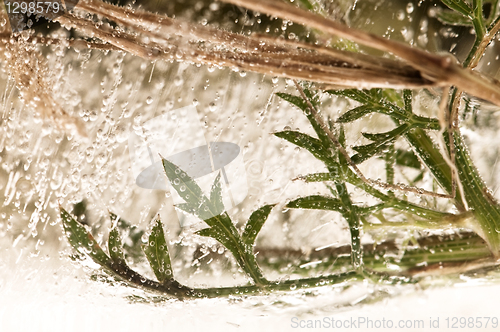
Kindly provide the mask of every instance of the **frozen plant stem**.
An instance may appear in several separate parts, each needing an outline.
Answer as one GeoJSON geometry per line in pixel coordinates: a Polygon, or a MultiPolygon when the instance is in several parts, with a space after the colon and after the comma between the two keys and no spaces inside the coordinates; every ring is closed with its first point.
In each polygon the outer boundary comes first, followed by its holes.
{"type": "MultiPolygon", "coordinates": [[[[154,272],[158,281],[151,280],[141,275],[129,268],[123,256],[122,241],[116,229],[110,231],[109,246],[109,255],[100,247],[90,233],[64,209],[60,208],[63,225],[66,235],[70,243],[76,250],[80,254],[89,256],[103,268],[105,272],[118,279],[124,281],[131,286],[137,287],[163,295],[180,299],[204,297],[219,297],[233,295],[266,294],[273,291],[287,291],[336,284],[349,281],[362,280],[364,276],[355,271],[315,277],[275,282],[258,283],[251,285],[228,287],[206,288],[193,288],[185,286],[175,280],[170,264],[170,258],[163,232],[163,225],[157,217],[156,224],[149,238],[148,243],[143,249],[154,272]]],[[[256,261],[250,261],[251,268],[260,270],[256,261]]],[[[392,278],[389,282],[399,282],[400,278],[392,278]]]]}
{"type": "Polygon", "coordinates": [[[439,82],[439,86],[456,86],[478,97],[487,99],[500,106],[500,86],[496,81],[489,79],[488,83],[485,78],[480,78],[477,73],[465,70],[454,62],[452,58],[439,56],[426,52],[392,40],[358,30],[352,29],[339,23],[311,12],[303,10],[293,5],[277,0],[222,0],[225,2],[237,5],[262,13],[278,17],[311,27],[332,35],[338,36],[376,49],[391,53],[399,57],[415,68],[421,71],[423,77],[435,82],[439,82]]]}
{"type": "Polygon", "coordinates": [[[414,193],[420,195],[427,195],[435,197],[448,198],[453,198],[455,197],[448,194],[443,194],[437,193],[420,188],[413,187],[402,184],[392,184],[366,178],[353,161],[345,149],[340,143],[328,126],[325,123],[315,108],[311,103],[308,97],[305,95],[303,90],[295,79],[294,82],[301,96],[306,102],[308,106],[308,110],[319,124],[322,130],[326,133],[328,137],[345,158],[356,174],[363,182],[369,186],[376,186],[385,189],[390,189],[414,193]]]}
{"type": "Polygon", "coordinates": [[[345,183],[336,183],[335,186],[341,200],[345,208],[345,210],[342,214],[347,221],[349,226],[351,241],[351,257],[353,268],[361,274],[364,272],[363,259],[363,248],[361,244],[361,221],[356,209],[353,205],[346,187],[345,183]]]}
{"type": "MultiPolygon", "coordinates": [[[[462,95],[462,91],[459,87],[455,87],[451,94],[451,100],[449,104],[449,123],[445,139],[449,148],[451,158],[455,154],[454,147],[456,147],[456,163],[458,175],[461,183],[464,189],[465,200],[472,210],[476,221],[478,225],[474,228],[476,232],[486,239],[495,257],[500,257],[500,206],[496,200],[490,193],[487,187],[473,163],[469,155],[468,150],[458,128],[459,124],[458,114],[462,95]]],[[[500,28],[500,16],[496,18],[489,27],[486,27],[484,18],[482,12],[482,0],[474,0],[472,10],[473,10],[472,21],[475,33],[475,41],[466,59],[463,64],[464,68],[471,69],[475,68],[484,54],[486,48],[493,40],[500,28]]]]}

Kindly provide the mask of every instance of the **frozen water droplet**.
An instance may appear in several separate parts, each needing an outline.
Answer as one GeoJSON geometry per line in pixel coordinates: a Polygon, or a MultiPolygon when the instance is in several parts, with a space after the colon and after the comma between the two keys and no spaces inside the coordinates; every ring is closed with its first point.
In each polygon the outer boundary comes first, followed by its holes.
{"type": "Polygon", "coordinates": [[[184,81],[183,80],[181,76],[176,76],[174,79],[174,85],[178,86],[182,85],[184,81]]]}
{"type": "Polygon", "coordinates": [[[209,6],[209,8],[211,11],[215,11],[219,10],[220,6],[220,4],[216,2],[212,2],[209,6]]]}
{"type": "Polygon", "coordinates": [[[414,9],[414,7],[413,2],[412,4],[411,2],[407,4],[406,8],[406,12],[409,14],[413,13],[414,9]]]}
{"type": "Polygon", "coordinates": [[[401,21],[404,20],[405,16],[405,15],[404,11],[400,10],[398,12],[397,10],[396,16],[397,20],[401,21]]]}

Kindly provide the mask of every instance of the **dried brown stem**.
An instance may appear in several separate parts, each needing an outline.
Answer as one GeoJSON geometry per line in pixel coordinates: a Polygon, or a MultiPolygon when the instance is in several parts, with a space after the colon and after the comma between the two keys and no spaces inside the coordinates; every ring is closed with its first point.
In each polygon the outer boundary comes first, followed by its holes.
{"type": "Polygon", "coordinates": [[[222,1],[247,8],[251,10],[288,20],[334,35],[380,50],[391,53],[401,58],[414,68],[419,70],[423,76],[438,86],[456,86],[471,94],[500,105],[500,84],[495,80],[463,68],[450,57],[435,55],[407,45],[359,30],[353,29],[317,14],[302,9],[278,0],[222,0],[222,1]]]}
{"type": "Polygon", "coordinates": [[[106,26],[96,27],[94,23],[67,13],[57,19],[63,25],[73,27],[86,34],[95,37],[133,54],[151,60],[161,58],[169,60],[182,60],[211,65],[225,66],[277,76],[323,83],[333,85],[364,87],[416,88],[429,86],[431,82],[423,78],[419,72],[398,62],[393,62],[389,65],[385,60],[380,61],[373,57],[359,55],[354,57],[354,61],[348,62],[349,58],[348,52],[334,51],[326,48],[312,47],[306,49],[291,45],[275,38],[263,43],[258,36],[250,37],[220,31],[215,35],[210,34],[214,29],[203,26],[196,26],[186,23],[181,24],[168,18],[154,14],[130,13],[125,9],[107,4],[100,6],[94,5],[99,1],[93,0],[91,6],[87,3],[82,4],[81,8],[100,15],[133,29],[135,34],[113,30],[106,26]],[[180,36],[185,29],[196,32],[197,37],[211,36],[206,40],[192,41],[180,36]],[[170,35],[162,30],[163,22],[171,33],[170,35]],[[148,37],[150,41],[146,44],[141,42],[142,37],[148,37]],[[122,17],[125,15],[136,15],[127,21],[122,17]],[[155,22],[150,22],[153,15],[158,18],[155,22]],[[232,44],[227,45],[226,40],[233,40],[232,44]],[[142,16],[148,18],[145,25],[142,16]],[[263,49],[255,46],[264,45],[263,49]],[[155,24],[155,30],[150,26],[155,24]]]}
{"type": "Polygon", "coordinates": [[[472,61],[470,63],[467,67],[471,69],[473,69],[478,65],[479,61],[486,50],[486,49],[491,43],[493,39],[496,35],[500,29],[500,20],[498,20],[492,28],[488,31],[479,45],[477,50],[476,51],[472,61]]]}

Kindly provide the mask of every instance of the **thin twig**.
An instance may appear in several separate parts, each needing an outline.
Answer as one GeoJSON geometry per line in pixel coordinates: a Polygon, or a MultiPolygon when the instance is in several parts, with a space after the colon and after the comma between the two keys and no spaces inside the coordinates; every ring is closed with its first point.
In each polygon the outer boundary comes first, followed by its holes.
{"type": "Polygon", "coordinates": [[[500,30],[500,20],[498,20],[485,35],[484,38],[479,45],[472,60],[468,66],[467,67],[471,69],[473,69],[478,65],[479,61],[484,53],[485,53],[486,49],[491,43],[493,39],[500,30]]]}
{"type": "Polygon", "coordinates": [[[327,135],[328,137],[345,158],[349,165],[362,181],[369,186],[376,186],[380,188],[388,190],[391,189],[406,192],[410,192],[419,195],[425,195],[442,198],[454,198],[450,195],[437,193],[420,188],[414,187],[399,183],[400,184],[391,184],[383,182],[379,180],[375,180],[365,177],[364,175],[350,157],[348,153],[324,121],[303,91],[302,87],[294,79],[294,83],[298,90],[301,96],[306,102],[309,110],[322,129],[327,135]]]}
{"type": "Polygon", "coordinates": [[[223,0],[271,15],[293,20],[322,30],[328,33],[334,33],[369,46],[393,53],[406,61],[411,68],[395,60],[374,60],[371,65],[366,67],[360,66],[359,57],[351,53],[354,60],[346,61],[350,52],[346,52],[340,56],[332,56],[326,47],[311,46],[302,50],[306,45],[291,47],[290,43],[285,44],[277,38],[272,42],[268,36],[266,44],[254,36],[244,36],[205,26],[192,24],[163,16],[136,10],[132,10],[104,3],[98,0],[88,0],[79,2],[77,7],[116,22],[133,31],[132,33],[107,29],[107,34],[99,33],[93,22],[82,25],[81,20],[73,16],[65,15],[56,19],[65,25],[78,27],[86,33],[99,38],[124,50],[150,60],[160,58],[189,61],[205,64],[235,67],[244,70],[338,86],[362,87],[367,88],[378,87],[407,88],[456,85],[473,94],[500,104],[500,86],[494,80],[463,69],[448,57],[437,56],[409,46],[350,28],[315,14],[281,2],[271,1],[223,0]],[[311,54],[316,61],[324,57],[321,63],[311,62],[311,54]],[[143,37],[150,38],[147,44],[142,43],[143,37]],[[373,68],[376,63],[381,63],[381,68],[373,68]],[[290,59],[283,62],[280,58],[290,59]]]}
{"type": "Polygon", "coordinates": [[[439,141],[441,146],[443,158],[451,170],[451,191],[450,195],[452,198],[456,198],[456,188],[458,186],[464,207],[468,211],[468,206],[465,200],[465,192],[462,184],[458,176],[458,171],[456,165],[456,150],[454,142],[454,136],[455,128],[453,125],[453,121],[448,111],[448,106],[450,87],[447,87],[443,92],[438,111],[438,118],[441,128],[438,133],[439,141]],[[449,152],[446,146],[443,136],[446,131],[448,135],[449,145],[449,152]]]}
{"type": "MultiPolygon", "coordinates": [[[[95,23],[69,14],[56,18],[60,23],[68,27],[73,27],[84,33],[98,38],[119,48],[149,60],[163,59],[170,60],[182,60],[211,65],[226,66],[271,75],[336,85],[363,87],[419,88],[431,85],[430,81],[423,78],[419,72],[394,60],[391,65],[386,60],[378,61],[375,56],[371,65],[369,56],[356,56],[348,63],[349,53],[325,49],[319,52],[317,47],[305,49],[296,46],[292,47],[276,38],[267,40],[264,44],[258,37],[249,37],[225,32],[209,37],[208,44],[198,41],[190,41],[177,36],[187,30],[194,29],[200,37],[208,34],[202,30],[213,31],[210,27],[180,24],[172,19],[157,15],[155,29],[148,25],[128,22],[142,22],[143,13],[136,13],[136,19],[127,21],[121,16],[129,14],[124,8],[108,5],[103,7],[82,5],[84,9],[103,16],[135,30],[135,35],[127,32],[112,30],[108,27],[96,27],[95,23]],[[167,31],[173,35],[163,33],[161,24],[167,19],[167,31]],[[140,40],[145,36],[149,37],[149,43],[143,44],[140,40]],[[233,41],[228,45],[234,47],[220,46],[228,40],[233,41]],[[259,44],[264,47],[247,47],[259,44]]],[[[101,2],[93,0],[92,4],[101,2]]],[[[149,13],[147,17],[154,15],[149,13]]]]}
{"type": "Polygon", "coordinates": [[[450,168],[451,172],[451,191],[450,195],[455,197],[456,193],[456,179],[457,171],[455,163],[455,153],[453,135],[450,126],[451,123],[449,118],[449,114],[447,111],[448,102],[449,98],[450,88],[450,87],[444,89],[438,110],[438,118],[441,128],[438,134],[441,143],[442,153],[444,159],[450,168]],[[447,131],[450,144],[450,149],[448,152],[445,144],[443,136],[446,130],[447,131]]]}

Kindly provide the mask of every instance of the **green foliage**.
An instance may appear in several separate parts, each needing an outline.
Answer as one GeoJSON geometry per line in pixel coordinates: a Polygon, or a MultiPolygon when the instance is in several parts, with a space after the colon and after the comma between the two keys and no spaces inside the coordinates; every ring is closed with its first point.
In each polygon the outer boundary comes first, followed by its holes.
{"type": "Polygon", "coordinates": [[[150,280],[130,269],[127,265],[122,251],[121,240],[118,230],[115,228],[111,230],[108,241],[109,245],[110,255],[108,256],[100,247],[89,232],[64,209],[60,208],[63,227],[67,238],[72,247],[80,253],[91,258],[96,263],[103,267],[105,272],[117,279],[122,281],[134,287],[138,287],[181,299],[187,296],[190,297],[195,296],[194,290],[181,285],[173,279],[170,267],[170,259],[163,235],[162,224],[158,218],[148,245],[144,246],[144,250],[152,268],[159,282],[150,280]],[[155,252],[154,244],[158,244],[158,252],[155,252]],[[170,278],[164,277],[170,273],[170,278]]]}
{"type": "Polygon", "coordinates": [[[271,205],[266,205],[253,212],[250,217],[244,229],[242,236],[242,241],[248,246],[254,246],[256,238],[258,234],[261,230],[263,226],[275,204],[269,204],[271,205]]]}
{"type": "Polygon", "coordinates": [[[447,24],[447,25],[464,26],[472,26],[472,22],[469,17],[465,16],[459,12],[455,12],[450,10],[443,10],[438,13],[438,17],[441,22],[447,24]]]}
{"type": "Polygon", "coordinates": [[[157,218],[150,235],[147,244],[143,246],[144,252],[157,279],[161,283],[173,280],[173,273],[167,245],[164,235],[162,224],[159,218],[157,218]]]}
{"type": "Polygon", "coordinates": [[[334,165],[338,164],[333,160],[332,161],[332,156],[327,149],[320,140],[303,133],[289,130],[275,133],[276,137],[282,138],[298,146],[307,150],[312,153],[314,157],[330,165],[334,165]]]}
{"type": "Polygon", "coordinates": [[[420,161],[416,155],[410,150],[410,151],[403,150],[401,149],[397,149],[396,154],[396,164],[401,166],[405,166],[417,169],[421,169],[421,165],[420,161]]]}
{"type": "Polygon", "coordinates": [[[338,199],[319,195],[306,196],[308,197],[299,198],[288,203],[285,207],[292,208],[310,209],[327,210],[337,211],[339,212],[343,211],[343,206],[342,202],[338,199]]]}
{"type": "MultiPolygon", "coordinates": [[[[180,209],[197,216],[206,223],[209,227],[201,230],[196,233],[201,236],[210,237],[218,241],[231,252],[240,266],[253,281],[256,285],[263,286],[268,283],[257,264],[251,247],[247,246],[237,230],[227,212],[223,212],[224,208],[222,201],[220,178],[220,172],[215,180],[211,190],[210,199],[205,196],[201,189],[189,175],[168,160],[163,159],[164,170],[173,187],[186,202],[180,209]]],[[[267,218],[267,213],[262,220],[258,219],[255,223],[261,222],[263,224],[267,218]]],[[[256,233],[251,235],[255,238],[262,225],[255,229],[256,233]]]]}
{"type": "Polygon", "coordinates": [[[120,264],[124,264],[125,262],[124,252],[123,254],[121,239],[118,230],[115,228],[110,231],[108,243],[109,252],[111,260],[115,263],[120,264]]]}
{"type": "Polygon", "coordinates": [[[444,4],[452,10],[457,13],[459,13],[466,17],[470,18],[471,19],[474,15],[473,9],[464,1],[460,0],[442,0],[443,4],[444,4]]]}
{"type": "MultiPolygon", "coordinates": [[[[331,98],[346,98],[358,104],[333,121],[327,116],[327,121],[323,121],[320,93],[300,88],[301,96],[277,92],[279,97],[299,108],[307,118],[313,129],[316,137],[297,131],[288,130],[275,133],[277,137],[304,149],[324,164],[324,169],[299,177],[307,183],[323,182],[330,193],[296,198],[286,204],[286,208],[331,211],[339,213],[347,222],[350,234],[349,260],[342,255],[320,258],[318,265],[331,272],[324,275],[281,281],[270,281],[263,275],[262,264],[291,266],[285,258],[277,257],[272,261],[259,260],[254,252],[258,236],[276,204],[265,205],[254,211],[240,231],[223,205],[221,175],[217,174],[209,194],[205,194],[193,178],[183,170],[166,159],[161,160],[165,173],[174,189],[184,201],[177,208],[200,219],[207,226],[194,234],[216,240],[231,253],[240,268],[249,278],[249,284],[233,287],[191,288],[176,282],[162,223],[158,216],[153,222],[152,230],[147,243],[141,246],[143,231],[111,213],[113,228],[110,232],[108,242],[109,254],[103,251],[84,225],[61,208],[62,224],[69,242],[81,256],[89,256],[108,273],[132,286],[178,298],[199,297],[215,297],[239,294],[264,294],[271,291],[288,291],[297,287],[315,287],[356,280],[407,282],[418,282],[417,272],[448,263],[459,264],[493,259],[500,255],[500,206],[489,193],[470,157],[460,132],[444,133],[443,139],[447,154],[456,146],[456,166],[464,191],[448,201],[459,212],[453,213],[439,210],[424,197],[419,204],[410,202],[405,192],[407,185],[398,185],[403,194],[399,193],[395,184],[396,172],[405,167],[421,172],[415,179],[406,181],[412,185],[423,177],[424,173],[429,174],[445,193],[453,193],[453,182],[449,159],[433,142],[429,132],[442,130],[439,119],[420,116],[414,113],[412,108],[413,94],[411,90],[373,89],[369,90],[347,89],[326,91],[331,98]],[[422,236],[416,240],[416,247],[384,249],[361,244],[362,233],[376,231],[384,227],[419,230],[454,228],[459,235],[455,238],[422,236]],[[394,125],[394,129],[383,132],[365,132],[359,133],[371,143],[350,147],[346,141],[344,127],[356,121],[363,121],[375,114],[381,115],[394,125]],[[361,175],[356,165],[379,157],[384,160],[387,185],[368,180],[361,175]],[[146,257],[157,281],[147,279],[128,267],[127,262],[139,260],[146,257]],[[363,191],[376,203],[364,204],[353,199],[351,185],[363,191]],[[413,149],[408,151],[399,147],[404,141],[413,149]],[[477,234],[463,231],[464,226],[471,226],[477,234]],[[390,220],[396,210],[402,220],[390,220]],[[402,273],[397,274],[391,269],[396,264],[402,273]]],[[[438,12],[439,21],[450,25],[471,26],[475,31],[476,40],[463,66],[474,67],[482,56],[489,31],[497,31],[497,1],[483,1],[441,0],[447,8],[438,12]],[[490,7],[488,14],[484,12],[485,4],[490,7]]],[[[75,206],[74,213],[79,217],[84,215],[86,207],[83,203],[75,206]]],[[[456,89],[451,92],[449,106],[451,110],[459,95],[456,89]]],[[[307,0],[299,0],[302,6],[311,10],[315,7],[307,0]]],[[[468,101],[464,113],[471,112],[468,101]]]]}
{"type": "Polygon", "coordinates": [[[61,218],[63,222],[63,227],[67,238],[71,245],[81,254],[90,256],[95,261],[103,267],[110,267],[112,260],[100,247],[91,234],[87,231],[83,225],[78,222],[65,210],[61,208],[61,218]]]}
{"type": "Polygon", "coordinates": [[[407,132],[410,128],[409,124],[404,124],[390,131],[385,133],[373,134],[363,133],[363,136],[373,141],[373,143],[366,145],[353,147],[358,153],[351,157],[354,163],[358,164],[363,162],[368,159],[372,158],[373,156],[378,155],[387,150],[389,144],[394,142],[398,137],[407,132]]]}

